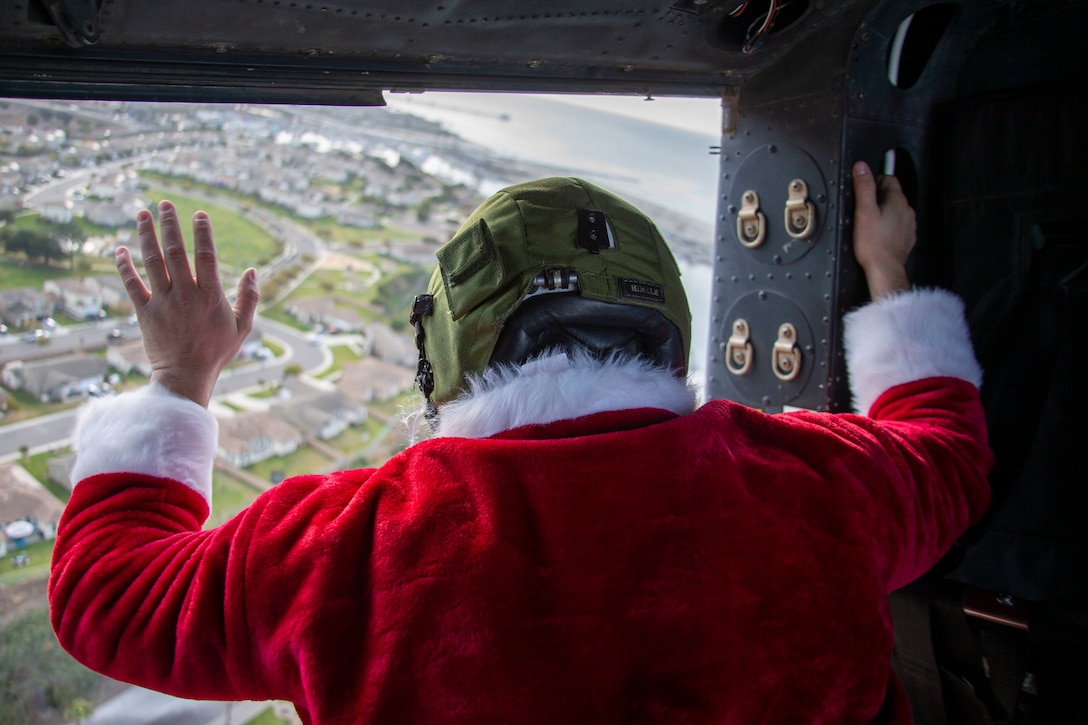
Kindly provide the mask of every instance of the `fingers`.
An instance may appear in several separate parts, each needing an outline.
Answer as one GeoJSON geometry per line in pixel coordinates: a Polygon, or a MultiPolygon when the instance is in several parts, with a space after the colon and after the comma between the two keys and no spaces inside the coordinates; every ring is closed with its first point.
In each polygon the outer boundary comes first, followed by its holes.
{"type": "Polygon", "coordinates": [[[142,209],[137,215],[137,229],[144,269],[152,292],[161,292],[167,290],[170,284],[170,278],[165,265],[163,255],[157,239],[154,221],[151,212],[142,209]]]}
{"type": "Polygon", "coordinates": [[[210,220],[205,212],[197,211],[193,217],[194,253],[194,263],[198,287],[206,291],[214,291],[220,287],[217,259],[210,220]]]}
{"type": "Polygon", "coordinates": [[[251,327],[257,308],[259,300],[259,293],[256,278],[256,270],[250,267],[243,274],[239,282],[234,311],[240,331],[244,329],[247,334],[251,327]]]}
{"type": "Polygon", "coordinates": [[[879,215],[879,208],[877,198],[877,189],[875,180],[868,165],[862,161],[857,161],[853,167],[853,181],[855,196],[855,217],[879,215]]]}
{"type": "MultiPolygon", "coordinates": [[[[192,280],[192,273],[190,269],[182,231],[176,209],[173,204],[168,201],[162,201],[159,205],[159,214],[162,239],[162,253],[165,260],[166,270],[172,284],[186,280],[192,280]]],[[[153,285],[152,292],[156,291],[153,285]]]]}
{"type": "Polygon", "coordinates": [[[127,293],[135,308],[138,312],[150,299],[150,293],[139,276],[133,263],[128,249],[120,246],[115,253],[115,261],[119,274],[127,293]]]}

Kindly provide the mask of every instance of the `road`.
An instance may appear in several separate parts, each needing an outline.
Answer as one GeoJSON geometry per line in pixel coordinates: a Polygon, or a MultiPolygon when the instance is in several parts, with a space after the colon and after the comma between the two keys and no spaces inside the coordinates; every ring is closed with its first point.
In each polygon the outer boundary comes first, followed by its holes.
{"type": "Polygon", "coordinates": [[[269,707],[271,703],[261,702],[233,702],[197,701],[178,698],[138,687],[129,687],[118,695],[99,705],[91,716],[83,721],[85,725],[242,725],[269,707]]]}
{"type": "Polygon", "coordinates": [[[114,319],[102,320],[58,327],[45,342],[23,342],[22,333],[14,332],[0,338],[0,368],[6,363],[15,360],[29,361],[53,357],[85,350],[101,349],[106,346],[109,333],[116,328],[120,329],[126,339],[140,338],[139,327],[114,319]]]}

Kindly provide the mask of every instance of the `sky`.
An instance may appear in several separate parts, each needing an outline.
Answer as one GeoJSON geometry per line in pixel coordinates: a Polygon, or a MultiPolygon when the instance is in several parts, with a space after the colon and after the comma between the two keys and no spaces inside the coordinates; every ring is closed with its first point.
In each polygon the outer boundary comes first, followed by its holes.
{"type": "Polygon", "coordinates": [[[720,134],[721,103],[719,98],[655,97],[649,102],[643,96],[570,95],[554,95],[548,97],[556,101],[585,107],[674,127],[717,138],[720,134]]]}
{"type": "MultiPolygon", "coordinates": [[[[619,95],[585,95],[553,94],[549,95],[517,94],[523,96],[584,107],[594,110],[638,119],[693,132],[716,139],[720,138],[721,100],[717,98],[668,97],[655,97],[648,102],[643,96],[619,95]]],[[[432,92],[422,94],[386,94],[386,100],[390,107],[395,109],[406,104],[433,103],[447,108],[494,107],[496,100],[504,94],[468,92],[432,92]]]]}

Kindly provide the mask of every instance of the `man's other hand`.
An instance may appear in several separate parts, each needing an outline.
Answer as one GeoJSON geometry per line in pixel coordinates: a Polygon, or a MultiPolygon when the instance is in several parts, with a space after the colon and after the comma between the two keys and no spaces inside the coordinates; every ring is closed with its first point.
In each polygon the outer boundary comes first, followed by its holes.
{"type": "Polygon", "coordinates": [[[865,272],[871,298],[875,300],[911,288],[905,265],[916,239],[916,223],[914,210],[910,206],[896,176],[884,176],[877,182],[867,164],[860,161],[853,165],[853,179],[855,194],[855,210],[853,236],[853,246],[855,257],[865,272]]]}
{"type": "Polygon", "coordinates": [[[148,210],[139,211],[136,219],[147,284],[140,278],[126,247],[117,248],[116,259],[118,271],[135,309],[152,369],[152,379],[176,394],[207,407],[220,372],[234,357],[251,330],[259,297],[254,268],[246,269],[239,282],[236,301],[232,307],[219,280],[218,265],[210,221],[206,213],[199,211],[193,215],[193,250],[195,277],[191,270],[176,209],[168,200],[159,204],[162,245],[157,237],[153,216],[148,210]]]}

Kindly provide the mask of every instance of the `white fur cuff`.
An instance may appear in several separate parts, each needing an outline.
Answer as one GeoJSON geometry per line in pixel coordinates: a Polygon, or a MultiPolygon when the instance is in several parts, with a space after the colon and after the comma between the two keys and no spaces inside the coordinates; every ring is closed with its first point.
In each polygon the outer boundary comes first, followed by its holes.
{"type": "Polygon", "coordinates": [[[849,313],[844,319],[844,341],[854,407],[857,412],[867,414],[878,396],[893,386],[929,377],[948,376],[964,379],[979,387],[982,381],[982,372],[972,349],[962,301],[950,292],[937,289],[919,289],[885,298],[849,313]]]}
{"type": "Polygon", "coordinates": [[[137,473],[176,480],[200,494],[211,505],[211,474],[217,444],[218,426],[215,417],[202,406],[172,393],[158,384],[153,383],[138,390],[92,401],[81,408],[78,414],[74,438],[77,455],[71,475],[73,485],[92,475],[107,473],[137,473]]]}

